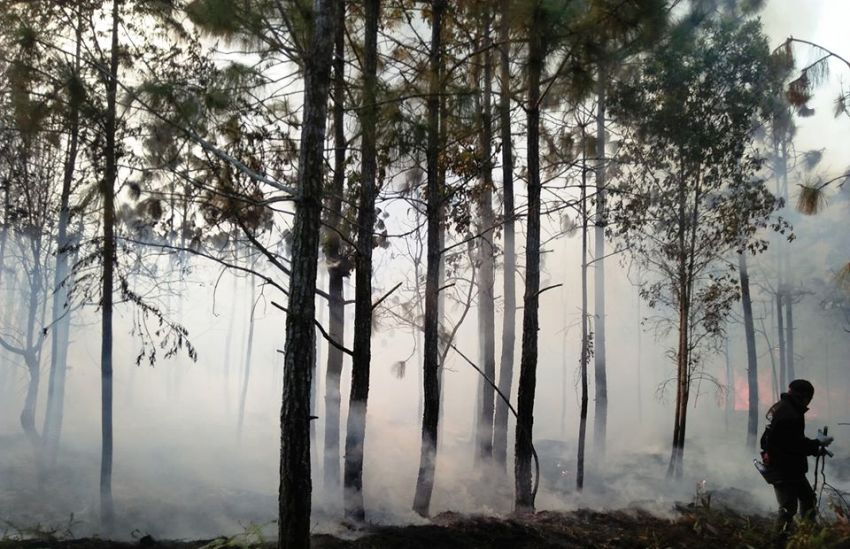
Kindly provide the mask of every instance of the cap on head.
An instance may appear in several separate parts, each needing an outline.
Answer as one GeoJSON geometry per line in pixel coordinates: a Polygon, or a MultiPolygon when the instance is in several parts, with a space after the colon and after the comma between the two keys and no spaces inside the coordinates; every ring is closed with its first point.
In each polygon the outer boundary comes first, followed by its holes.
{"type": "Polygon", "coordinates": [[[810,399],[814,396],[814,388],[812,384],[808,381],[804,379],[797,379],[792,381],[789,385],[789,392],[801,395],[810,399]]]}

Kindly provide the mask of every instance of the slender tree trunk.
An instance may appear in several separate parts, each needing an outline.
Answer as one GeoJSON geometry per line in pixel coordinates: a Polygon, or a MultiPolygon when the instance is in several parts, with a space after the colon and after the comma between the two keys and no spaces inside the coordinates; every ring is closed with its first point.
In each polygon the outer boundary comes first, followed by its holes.
{"type": "Polygon", "coordinates": [[[787,374],[789,383],[796,378],[794,363],[794,334],[793,311],[793,299],[789,287],[785,295],[785,338],[787,374]]]}
{"type": "MultiPolygon", "coordinates": [[[[236,362],[234,355],[242,354],[238,351],[232,353],[232,343],[235,338],[234,331],[236,321],[237,301],[241,294],[238,289],[238,280],[235,274],[232,278],[230,309],[228,315],[229,319],[224,351],[223,355],[224,359],[223,368],[223,379],[224,383],[222,385],[224,393],[225,410],[228,415],[230,414],[230,365],[231,361],[236,362]]],[[[235,251],[234,263],[238,265],[240,261],[239,247],[235,251]]],[[[171,387],[172,392],[174,387],[171,387]]]]}
{"type": "Polygon", "coordinates": [[[324,174],[324,150],[328,95],[335,30],[342,2],[329,0],[315,0],[312,33],[308,51],[304,59],[304,94],[301,145],[299,156],[299,194],[297,198],[293,231],[289,301],[286,319],[286,334],[281,415],[279,510],[278,516],[279,532],[278,542],[281,549],[302,549],[310,546],[310,522],[312,486],[310,452],[310,396],[315,347],[315,298],[319,236],[322,207],[322,185],[324,174]]]}
{"type": "MultiPolygon", "coordinates": [[[[6,281],[5,296],[2,319],[0,321],[2,326],[9,326],[16,320],[20,318],[20,301],[17,297],[18,292],[19,278],[14,271],[10,271],[5,278],[6,281]]],[[[0,396],[3,402],[11,402],[15,396],[15,381],[17,368],[15,363],[11,358],[11,351],[0,345],[0,366],[4,376],[1,380],[5,383],[0,386],[0,396]]]]}
{"type": "Polygon", "coordinates": [[[748,412],[747,447],[755,451],[758,429],[758,410],[759,406],[758,383],[758,373],[754,323],[753,319],[752,302],[750,294],[748,268],[746,258],[746,251],[742,251],[738,257],[746,344],[747,351],[748,395],[748,412]]]}
{"type": "Polygon", "coordinates": [[[587,219],[586,162],[585,147],[582,146],[582,180],[580,202],[580,214],[582,218],[582,244],[581,277],[582,291],[581,302],[582,326],[580,360],[581,382],[581,405],[578,443],[576,483],[577,491],[581,492],[584,486],[585,448],[588,407],[588,367],[589,363],[588,318],[587,263],[587,219]]]}
{"type": "Polygon", "coordinates": [[[250,276],[251,291],[250,310],[250,314],[244,368],[244,375],[241,389],[237,430],[237,436],[240,441],[242,435],[249,382],[250,378],[255,323],[256,287],[255,275],[250,276]]]}
{"type": "MultiPolygon", "coordinates": [[[[642,423],[642,339],[642,301],[639,293],[637,296],[637,355],[636,359],[637,381],[637,401],[638,423],[642,423]]],[[[640,268],[638,268],[638,287],[640,288],[642,284],[641,273],[640,268]]]]}
{"type": "Polygon", "coordinates": [[[39,450],[41,439],[35,427],[35,417],[40,380],[40,370],[39,365],[35,358],[33,350],[28,350],[25,356],[23,357],[26,365],[29,379],[24,404],[20,416],[20,422],[23,430],[29,441],[35,450],[39,450]]]}
{"type": "Polygon", "coordinates": [[[764,338],[768,351],[768,355],[771,362],[773,396],[777,401],[780,397],[780,392],[781,390],[778,381],[777,364],[773,346],[769,338],[766,326],[763,318],[759,318],[761,327],[760,332],[764,338]]]}
{"type": "Polygon", "coordinates": [[[786,358],[785,332],[784,323],[783,298],[783,289],[777,289],[775,298],[776,304],[777,323],[779,364],[780,368],[779,377],[780,390],[785,390],[792,379],[788,377],[788,372],[786,358]]]}
{"type": "Polygon", "coordinates": [[[726,382],[724,420],[726,432],[728,429],[729,419],[733,411],[734,403],[734,379],[729,349],[729,340],[727,335],[724,339],[725,380],[726,382]]]}
{"type": "Polygon", "coordinates": [[[362,490],[363,463],[371,357],[372,313],[372,254],[375,219],[376,181],[377,98],[377,37],[380,8],[380,0],[365,0],[364,55],[364,87],[361,113],[362,143],[362,171],[358,218],[357,248],[355,257],[356,265],[354,340],[352,363],[352,377],[345,449],[344,496],[346,516],[351,520],[362,521],[366,518],[362,490]]]}
{"type": "Polygon", "coordinates": [[[543,16],[541,2],[535,2],[530,29],[527,76],[528,80],[527,129],[528,203],[526,247],[526,270],[523,317],[522,346],[518,396],[517,425],[515,437],[515,511],[522,513],[534,511],[534,495],[532,488],[531,467],[534,400],[535,396],[538,347],[538,310],[540,283],[540,209],[541,186],[539,160],[540,90],[540,80],[544,59],[544,47],[542,35],[543,16]]]}
{"type": "MultiPolygon", "coordinates": [[[[785,335],[783,305],[786,289],[786,259],[787,243],[780,240],[777,247],[777,276],[776,303],[779,361],[780,368],[779,377],[780,390],[784,390],[793,378],[788,376],[787,359],[785,335]]],[[[775,174],[777,179],[777,194],[787,203],[787,172],[788,168],[786,138],[783,134],[774,139],[775,174]]]]}
{"type": "MultiPolygon", "coordinates": [[[[444,323],[446,308],[446,292],[438,290],[437,300],[438,364],[438,370],[437,383],[440,389],[439,396],[439,412],[438,417],[442,417],[444,413],[445,399],[444,381],[445,375],[445,360],[448,354],[449,348],[446,340],[444,339],[449,332],[448,326],[444,323]]],[[[448,103],[446,94],[442,94],[439,101],[438,132],[438,143],[437,150],[441,152],[447,143],[448,131],[448,103]]],[[[438,249],[440,253],[438,260],[437,288],[443,288],[446,283],[446,264],[442,254],[446,241],[446,225],[440,221],[437,232],[438,249]]],[[[447,217],[447,205],[442,198],[446,185],[446,179],[447,171],[444,163],[438,162],[438,182],[437,187],[441,198],[440,200],[438,218],[442,220],[447,217]]],[[[444,82],[445,70],[443,52],[441,56],[438,78],[440,82],[444,82]]],[[[444,428],[444,424],[438,422],[440,434],[444,428]]],[[[435,454],[440,449],[435,446],[435,454]]],[[[472,417],[478,417],[474,413],[472,417]]]]}
{"type": "MultiPolygon", "coordinates": [[[[317,424],[316,420],[320,417],[319,412],[318,397],[321,379],[319,374],[320,366],[322,362],[322,353],[323,337],[318,325],[325,326],[325,312],[323,308],[319,307],[317,317],[317,325],[315,328],[314,338],[316,342],[314,361],[312,365],[310,401],[310,412],[311,416],[310,429],[311,467],[316,473],[317,477],[321,469],[321,465],[317,440],[317,424]]],[[[322,289],[326,288],[326,274],[321,269],[317,267],[317,286],[322,289]]],[[[319,249],[319,258],[321,258],[321,254],[319,249]]]]}
{"type": "Polygon", "coordinates": [[[688,335],[689,325],[688,280],[686,244],[686,226],[687,222],[686,209],[686,187],[684,181],[679,181],[679,209],[677,218],[678,228],[678,261],[677,278],[678,322],[678,344],[676,357],[677,367],[676,387],[677,391],[673,438],[670,459],[667,472],[667,478],[678,478],[681,473],[682,447],[684,419],[687,408],[686,392],[687,386],[688,362],[688,335]]]}
{"type": "MultiPolygon", "coordinates": [[[[511,133],[510,106],[510,19],[507,15],[510,8],[510,0],[501,0],[500,38],[500,83],[499,108],[502,162],[504,237],[504,259],[503,278],[504,306],[500,366],[498,386],[500,392],[510,398],[513,375],[516,315],[515,273],[516,269],[513,172],[513,151],[511,133]]],[[[509,410],[506,402],[497,398],[495,410],[493,450],[495,461],[502,469],[506,469],[507,457],[507,439],[509,410]]]]}
{"type": "MultiPolygon", "coordinates": [[[[483,86],[481,106],[481,120],[479,126],[479,150],[481,166],[481,181],[482,187],[479,199],[479,233],[481,237],[479,241],[479,304],[478,325],[482,348],[482,365],[485,376],[490,380],[495,379],[495,313],[494,309],[495,267],[493,236],[494,217],[492,205],[492,194],[493,186],[491,153],[492,139],[492,116],[491,99],[492,95],[491,28],[492,12],[485,7],[483,27],[483,86]]],[[[493,439],[495,392],[491,385],[482,380],[478,383],[481,390],[481,406],[479,410],[477,437],[477,452],[476,456],[479,461],[489,461],[493,454],[493,439]]]]}
{"type": "MultiPolygon", "coordinates": [[[[53,285],[51,359],[46,411],[43,432],[47,465],[51,467],[55,465],[60,437],[64,406],[65,379],[70,320],[71,315],[68,300],[70,286],[69,269],[70,240],[68,236],[68,225],[70,221],[69,199],[77,158],[80,120],[79,102],[75,100],[70,103],[70,120],[69,145],[65,164],[60,201],[60,208],[58,225],[56,261],[53,285]]],[[[78,13],[76,33],[75,75],[79,74],[81,59],[82,27],[82,18],[78,13]]]]}
{"type": "Polygon", "coordinates": [[[101,367],[101,396],[102,444],[100,478],[100,508],[101,528],[104,534],[111,535],[114,525],[114,513],[112,495],[113,435],[112,415],[113,407],[113,336],[112,330],[114,271],[116,252],[114,233],[115,218],[114,191],[117,178],[116,107],[119,55],[118,34],[121,0],[113,0],[112,27],[109,76],[106,81],[107,91],[105,170],[102,189],[103,199],[103,273],[101,310],[102,316],[101,367]]]}
{"type": "Polygon", "coordinates": [[[594,418],[594,444],[598,459],[603,459],[606,449],[607,415],[607,388],[605,322],[605,252],[606,198],[605,121],[607,72],[601,62],[598,68],[598,80],[596,126],[596,219],[594,231],[595,240],[594,255],[594,313],[595,317],[594,328],[595,413],[594,418]]]}
{"type": "Polygon", "coordinates": [[[36,250],[33,254],[34,267],[29,271],[30,281],[30,290],[28,298],[25,344],[22,355],[29,374],[29,380],[24,405],[20,417],[21,426],[36,453],[37,460],[41,466],[41,439],[35,425],[35,418],[40,380],[40,363],[36,339],[40,337],[36,332],[36,323],[39,298],[42,292],[40,270],[37,265],[40,260],[40,246],[34,246],[36,250]]]}
{"type": "MultiPolygon", "coordinates": [[[[793,273],[790,267],[792,249],[789,242],[785,241],[780,251],[782,283],[781,287],[784,291],[785,323],[785,358],[787,379],[788,383],[796,378],[794,362],[793,310],[792,286],[793,273]]],[[[781,173],[782,195],[786,205],[789,199],[788,162],[789,153],[788,148],[789,144],[787,136],[783,136],[781,144],[782,154],[782,169],[781,173]]]]}
{"type": "Polygon", "coordinates": [[[4,222],[0,231],[0,281],[1,283],[4,277],[6,248],[8,239],[8,231],[10,223],[9,219],[11,206],[10,203],[10,192],[11,182],[7,176],[3,181],[4,207],[4,222]]]}
{"type": "Polygon", "coordinates": [[[667,473],[667,478],[679,478],[682,474],[682,466],[684,439],[684,429],[687,405],[688,370],[687,366],[688,332],[688,322],[689,312],[685,297],[680,297],[679,312],[678,344],[677,355],[677,394],[671,457],[667,473]]]}
{"type": "MultiPolygon", "coordinates": [[[[329,228],[326,251],[328,263],[328,288],[329,336],[341,345],[345,338],[344,305],[344,278],[348,274],[347,261],[340,255],[341,243],[339,234],[341,221],[342,199],[344,192],[346,147],[344,107],[345,103],[345,8],[339,10],[335,40],[333,100],[334,140],[334,170],[331,189],[327,201],[327,224],[329,228]]],[[[340,406],[341,401],[340,382],[344,356],[342,351],[334,345],[328,345],[325,387],[324,474],[324,485],[329,494],[340,487],[340,454],[339,450],[340,406]]]]}
{"type": "MultiPolygon", "coordinates": [[[[4,281],[6,248],[8,239],[9,220],[10,210],[10,192],[11,182],[7,176],[2,181],[4,198],[3,203],[4,221],[0,230],[0,282],[4,281]]],[[[11,389],[14,380],[14,376],[11,371],[11,365],[7,359],[7,354],[5,348],[0,348],[0,368],[3,376],[0,380],[0,395],[5,401],[5,396],[11,393],[11,389]]],[[[4,302],[4,312],[3,325],[8,326],[12,316],[12,312],[14,308],[14,302],[11,296],[14,296],[14,289],[16,285],[16,278],[12,272],[11,281],[6,276],[7,288],[7,298],[4,302]]]]}
{"type": "Polygon", "coordinates": [[[424,350],[423,378],[424,398],[420,462],[412,510],[422,516],[428,516],[435,477],[441,390],[438,377],[439,359],[439,316],[438,312],[439,276],[441,253],[439,241],[441,204],[439,181],[439,99],[440,81],[442,17],[446,6],[446,0],[432,0],[432,31],[429,67],[430,79],[427,106],[427,257],[425,303],[424,350]]]}

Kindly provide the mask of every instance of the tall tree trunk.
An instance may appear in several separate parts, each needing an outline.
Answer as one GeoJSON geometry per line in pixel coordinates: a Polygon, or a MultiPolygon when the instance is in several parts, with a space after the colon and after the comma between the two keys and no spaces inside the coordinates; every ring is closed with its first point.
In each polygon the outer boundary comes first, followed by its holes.
{"type": "Polygon", "coordinates": [[[753,319],[752,302],[750,294],[748,268],[746,258],[746,251],[742,251],[738,257],[745,335],[747,352],[748,408],[747,446],[755,451],[758,429],[758,409],[759,405],[758,384],[758,373],[754,323],[753,319]]]}
{"type": "MultiPolygon", "coordinates": [[[[793,298],[791,294],[790,285],[786,285],[787,289],[785,295],[785,336],[786,358],[786,363],[788,379],[789,383],[796,378],[794,363],[794,339],[793,308],[793,298]]],[[[786,277],[790,277],[787,269],[786,271],[786,277]]]]}
{"type": "Polygon", "coordinates": [[[106,81],[106,95],[107,99],[105,167],[102,191],[103,197],[103,272],[102,289],[101,396],[102,446],[100,476],[100,507],[101,529],[107,535],[112,534],[114,523],[114,513],[112,495],[113,430],[112,420],[113,400],[113,334],[112,329],[113,307],[114,268],[116,259],[116,250],[114,234],[115,217],[114,192],[117,176],[116,113],[116,103],[119,59],[118,32],[121,0],[113,0],[111,45],[109,75],[106,81]]]}
{"type": "MultiPolygon", "coordinates": [[[[2,326],[9,326],[18,320],[18,324],[22,324],[20,311],[21,310],[20,301],[17,297],[19,278],[15,272],[11,270],[5,278],[6,282],[2,319],[0,321],[2,326]]],[[[0,344],[0,370],[3,376],[0,381],[4,382],[0,386],[0,397],[5,402],[11,402],[15,396],[15,382],[17,370],[16,362],[12,358],[12,352],[0,344]]]]}
{"type": "Polygon", "coordinates": [[[324,170],[324,151],[328,96],[335,29],[343,2],[328,0],[315,0],[312,35],[304,60],[304,98],[298,177],[299,189],[294,220],[286,334],[281,415],[279,509],[278,514],[279,546],[284,549],[302,549],[310,546],[310,522],[312,486],[310,452],[310,396],[315,334],[315,298],[324,170]]]}
{"type": "Polygon", "coordinates": [[[780,369],[779,376],[779,383],[781,392],[785,390],[792,379],[788,377],[786,357],[785,332],[784,324],[783,295],[784,290],[778,288],[775,295],[777,322],[779,365],[780,369]]]}
{"type": "MultiPolygon", "coordinates": [[[[315,348],[314,362],[312,364],[311,380],[310,403],[310,416],[311,414],[310,429],[311,467],[313,471],[321,471],[321,465],[317,440],[317,425],[316,420],[320,417],[319,413],[318,398],[321,378],[318,374],[322,358],[323,335],[319,327],[326,325],[324,314],[324,309],[320,307],[318,310],[317,321],[314,337],[316,347],[315,348]]],[[[317,265],[317,287],[324,289],[326,288],[325,280],[326,278],[325,274],[317,265]]],[[[319,249],[319,257],[321,257],[319,249]]]]}
{"type": "MultiPolygon", "coordinates": [[[[64,170],[57,230],[57,248],[53,287],[51,357],[47,402],[43,432],[46,463],[51,467],[55,465],[60,437],[64,406],[65,381],[67,354],[71,313],[68,302],[70,284],[69,269],[70,240],[68,236],[68,225],[70,221],[69,199],[77,159],[80,119],[79,101],[71,100],[69,119],[70,119],[69,144],[64,170]]],[[[81,63],[82,19],[78,13],[76,31],[75,74],[78,78],[81,63]]]]}
{"type": "MultiPolygon", "coordinates": [[[[638,423],[642,423],[642,338],[642,299],[638,292],[637,297],[637,355],[636,359],[637,381],[637,401],[638,423]]],[[[638,266],[637,278],[638,280],[638,288],[642,286],[641,272],[638,266]]]]}
{"type": "MultiPolygon", "coordinates": [[[[8,240],[8,231],[10,223],[10,193],[11,181],[7,175],[2,181],[3,189],[3,204],[4,220],[0,230],[0,282],[4,281],[6,248],[8,240]]],[[[12,372],[12,366],[7,358],[6,349],[0,347],[0,371],[2,371],[2,378],[0,378],[0,397],[5,401],[13,386],[14,376],[12,372]]],[[[4,302],[4,316],[2,325],[9,326],[14,307],[14,301],[11,297],[14,293],[17,278],[11,272],[11,284],[7,276],[7,298],[4,302]]]]}
{"type": "MultiPolygon", "coordinates": [[[[445,362],[449,349],[446,337],[450,330],[444,322],[446,309],[446,292],[438,290],[436,312],[438,320],[438,370],[437,383],[440,389],[439,396],[439,409],[438,418],[444,415],[445,399],[444,381],[445,375],[445,362]]],[[[442,94],[439,101],[438,132],[438,152],[444,149],[448,136],[448,102],[446,94],[442,94]]],[[[440,250],[438,261],[437,288],[443,288],[446,283],[446,263],[442,254],[446,243],[446,224],[440,221],[437,231],[438,250],[440,250]]],[[[447,204],[442,198],[446,188],[447,174],[446,164],[438,161],[437,174],[438,172],[437,186],[440,199],[438,219],[443,220],[447,215],[447,204]]],[[[444,54],[440,53],[441,57],[438,78],[440,82],[444,82],[445,71],[444,62],[444,54]]],[[[438,422],[440,434],[445,426],[438,422]]],[[[435,453],[439,448],[435,446],[435,453]]],[[[474,413],[472,417],[478,417],[474,413]]]]}
{"type": "MultiPolygon", "coordinates": [[[[786,261],[787,243],[780,240],[777,247],[777,272],[776,305],[778,340],[779,350],[778,348],[780,370],[779,375],[780,390],[785,390],[793,377],[788,376],[787,360],[784,320],[784,304],[786,288],[786,261]]],[[[787,156],[786,135],[779,134],[774,140],[775,173],[777,180],[777,194],[787,203],[787,175],[788,167],[787,156]]]]}
{"type": "Polygon", "coordinates": [[[725,378],[726,384],[725,399],[724,422],[726,431],[728,431],[728,427],[729,419],[733,411],[734,405],[734,378],[729,349],[729,340],[728,335],[724,339],[724,346],[725,378]]]}
{"type": "Polygon", "coordinates": [[[4,207],[4,222],[0,231],[0,282],[2,282],[5,269],[5,261],[6,249],[8,238],[8,231],[10,223],[10,193],[11,181],[7,176],[3,181],[4,207]]]}
{"type": "MultiPolygon", "coordinates": [[[[346,147],[344,107],[345,103],[345,7],[339,9],[335,41],[333,98],[334,142],[334,172],[327,203],[328,244],[326,248],[326,255],[328,262],[328,289],[329,337],[342,345],[345,337],[344,306],[344,278],[348,274],[347,261],[341,255],[341,241],[339,233],[341,223],[342,197],[344,193],[346,147]]],[[[330,494],[340,487],[340,454],[339,450],[340,408],[340,382],[344,356],[342,350],[333,345],[328,345],[325,385],[324,471],[324,488],[330,494]]]]}
{"type": "MultiPolygon", "coordinates": [[[[492,205],[492,194],[493,186],[491,153],[492,137],[492,114],[491,101],[492,93],[491,26],[492,14],[489,8],[484,7],[483,36],[483,86],[481,106],[481,120],[479,126],[479,151],[481,167],[481,181],[482,187],[478,202],[479,216],[479,285],[478,301],[479,305],[478,325],[482,348],[482,363],[484,374],[488,380],[495,380],[495,344],[494,277],[495,265],[493,239],[494,216],[492,205]]],[[[479,410],[476,457],[480,461],[489,461],[493,453],[493,436],[495,396],[494,388],[482,379],[479,383],[481,390],[481,406],[479,410]]]]}
{"type": "Polygon", "coordinates": [[[678,267],[677,271],[678,331],[678,344],[676,356],[677,369],[676,386],[677,393],[674,420],[674,428],[670,459],[667,472],[667,478],[679,478],[682,468],[682,446],[684,419],[687,408],[686,392],[687,386],[688,362],[689,347],[688,343],[689,319],[687,255],[686,250],[687,217],[686,213],[687,201],[687,192],[684,180],[679,180],[679,207],[677,219],[678,227],[678,267]]]}
{"type": "MultiPolygon", "coordinates": [[[[500,23],[500,75],[499,108],[502,160],[504,239],[504,256],[503,279],[504,305],[499,378],[498,382],[499,392],[510,398],[513,374],[515,339],[516,308],[515,273],[516,268],[513,173],[513,153],[511,133],[510,106],[510,19],[507,14],[510,8],[510,0],[502,0],[500,10],[502,15],[500,23]]],[[[493,451],[495,461],[502,469],[506,469],[507,458],[508,404],[501,399],[497,399],[495,410],[493,451]]]]}
{"type": "Polygon", "coordinates": [[[429,92],[427,100],[427,242],[427,257],[425,303],[423,382],[424,396],[420,461],[413,504],[413,510],[422,516],[428,516],[435,477],[436,456],[440,410],[439,357],[439,316],[438,311],[439,273],[441,260],[440,231],[441,198],[439,184],[439,102],[440,81],[442,18],[446,5],[446,0],[432,0],[432,30],[429,67],[429,92]]]}
{"type": "Polygon", "coordinates": [[[580,493],[583,489],[584,481],[585,457],[585,448],[588,406],[588,379],[589,351],[588,330],[587,251],[587,221],[588,213],[587,208],[586,171],[586,157],[584,143],[582,149],[582,178],[580,200],[580,213],[582,220],[581,292],[581,312],[582,316],[581,327],[581,345],[580,360],[581,382],[581,403],[577,458],[576,488],[580,493]]]}
{"type": "Polygon", "coordinates": [[[40,380],[40,370],[38,362],[35,357],[35,352],[28,349],[23,358],[27,369],[29,380],[27,387],[24,404],[20,416],[20,422],[23,430],[34,450],[39,451],[41,439],[35,426],[35,418],[40,380]]]}
{"type": "MultiPolygon", "coordinates": [[[[793,273],[790,267],[791,251],[790,242],[784,241],[781,250],[781,288],[784,292],[785,322],[785,338],[784,342],[787,379],[789,383],[796,378],[794,363],[793,311],[792,285],[793,273]]],[[[786,205],[789,200],[789,188],[788,173],[789,141],[787,136],[783,136],[781,144],[782,152],[782,170],[781,174],[782,186],[782,195],[786,205]]]]}
{"type": "Polygon", "coordinates": [[[526,246],[526,270],[524,300],[521,362],[518,389],[517,425],[515,437],[515,510],[521,513],[534,511],[534,497],[531,474],[533,419],[538,349],[538,312],[540,281],[540,208],[541,185],[539,161],[540,81],[544,58],[544,47],[542,35],[543,18],[542,7],[538,0],[533,9],[530,30],[527,75],[528,82],[527,127],[528,202],[526,246]]]}
{"type": "Polygon", "coordinates": [[[352,364],[352,376],[345,448],[344,489],[345,512],[348,519],[362,521],[366,518],[362,490],[363,463],[371,356],[372,314],[372,256],[375,215],[376,186],[377,90],[377,37],[380,8],[380,0],[365,0],[364,55],[364,84],[361,114],[362,142],[362,170],[357,233],[354,338],[352,364]]]}
{"type": "Polygon", "coordinates": [[[251,274],[250,281],[251,289],[250,314],[244,366],[244,373],[241,390],[237,428],[237,438],[241,440],[243,428],[248,388],[250,377],[250,371],[252,359],[253,344],[255,323],[256,289],[256,283],[255,276],[251,274]]]}
{"type": "Polygon", "coordinates": [[[22,357],[27,368],[29,379],[24,405],[20,417],[21,426],[36,453],[39,469],[41,465],[41,439],[35,425],[35,419],[40,381],[40,364],[37,339],[41,336],[37,332],[36,323],[38,312],[39,298],[42,292],[41,279],[41,271],[39,267],[41,245],[33,245],[33,268],[28,273],[30,278],[27,315],[25,333],[25,346],[23,350],[22,357]]]}
{"type": "MultiPolygon", "coordinates": [[[[224,361],[222,366],[223,382],[222,386],[224,394],[225,410],[229,417],[230,414],[230,365],[231,361],[236,362],[237,360],[234,355],[239,356],[240,352],[232,353],[232,342],[236,339],[234,334],[236,322],[237,301],[241,294],[238,288],[238,280],[234,273],[232,280],[230,308],[228,315],[229,319],[224,351],[223,355],[224,361]]],[[[238,266],[240,260],[239,247],[235,251],[234,263],[238,266]]],[[[172,385],[171,389],[172,393],[174,389],[172,385]]]]}
{"type": "Polygon", "coordinates": [[[688,324],[689,312],[685,298],[681,297],[679,308],[677,363],[677,392],[673,439],[670,460],[667,472],[667,478],[680,478],[682,474],[682,468],[684,437],[684,429],[687,406],[688,369],[687,365],[688,357],[688,324]]]}
{"type": "Polygon", "coordinates": [[[606,194],[605,121],[607,72],[601,62],[598,68],[598,80],[596,126],[596,207],[594,259],[595,266],[594,271],[594,354],[595,388],[594,441],[598,459],[604,458],[606,447],[607,417],[607,384],[605,336],[605,256],[606,194]]]}

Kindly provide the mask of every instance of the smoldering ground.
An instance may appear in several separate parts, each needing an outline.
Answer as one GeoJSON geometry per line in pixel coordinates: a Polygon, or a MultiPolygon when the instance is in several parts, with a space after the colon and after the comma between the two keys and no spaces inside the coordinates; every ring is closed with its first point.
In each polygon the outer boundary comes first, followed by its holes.
{"type": "MultiPolygon", "coordinates": [[[[201,351],[198,364],[177,358],[151,367],[132,364],[134,343],[128,335],[119,343],[127,362],[116,370],[115,469],[116,533],[122,539],[149,533],[156,538],[202,539],[240,533],[255,526],[274,536],[278,479],[280,367],[278,348],[280,320],[270,307],[257,307],[257,343],[241,437],[236,424],[245,336],[233,335],[229,357],[224,352],[230,319],[225,315],[186,319],[196,327],[196,343],[201,351]]],[[[727,413],[724,395],[706,382],[693,408],[686,454],[685,478],[676,483],[664,479],[669,452],[670,401],[656,396],[656,386],[670,375],[661,341],[633,329],[610,351],[612,404],[606,456],[598,456],[589,439],[586,489],[580,494],[575,491],[577,396],[574,384],[578,343],[564,340],[564,333],[543,329],[541,347],[559,352],[542,352],[535,429],[542,473],[537,508],[551,510],[639,508],[669,518],[677,502],[692,502],[699,490],[713,492],[714,503],[750,513],[767,513],[773,508],[773,494],[751,465],[752,453],[744,448],[747,411],[739,392],[727,413]],[[634,354],[640,334],[642,357],[634,354]]],[[[95,327],[79,325],[71,353],[67,405],[60,456],[56,468],[40,479],[31,445],[16,425],[26,380],[23,369],[15,377],[14,389],[3,398],[0,448],[0,509],[6,534],[31,529],[55,530],[78,537],[98,533],[99,411],[95,327]]],[[[411,353],[410,331],[386,326],[375,336],[375,363],[368,411],[364,484],[367,520],[374,524],[420,524],[425,521],[410,510],[419,456],[418,378],[414,359],[401,379],[391,366],[411,353]]],[[[432,514],[448,511],[502,516],[511,513],[513,497],[512,463],[506,472],[477,465],[473,457],[474,393],[479,374],[451,354],[444,375],[445,392],[432,514]]],[[[353,535],[342,519],[341,493],[323,486],[321,470],[314,459],[313,532],[353,535]]],[[[840,381],[826,387],[821,369],[814,378],[819,388],[810,425],[833,423],[848,412],[840,381]],[[828,394],[833,417],[825,417],[828,394]]],[[[613,296],[623,295],[621,314],[612,315],[611,332],[635,320],[637,304],[624,283],[610,287],[613,296]]],[[[212,287],[198,285],[182,294],[192,303],[211,303],[212,287]]],[[[542,314],[558,319],[571,315],[554,299],[542,314]]],[[[322,398],[318,398],[316,449],[320,453],[323,437],[322,398]]],[[[247,300],[237,296],[236,325],[245,325],[247,300]]],[[[474,339],[473,321],[460,328],[458,342],[474,339]]],[[[846,441],[837,430],[836,456],[848,456],[846,441]]],[[[723,359],[717,355],[707,366],[722,375],[723,359]]],[[[839,344],[833,344],[833,368],[840,362],[839,344]]],[[[763,412],[770,403],[769,382],[762,401],[763,412]]],[[[814,354],[819,348],[800,345],[801,354],[814,354]]],[[[219,295],[218,310],[228,310],[227,298],[219,295]]],[[[734,376],[743,379],[743,365],[738,361],[734,376]]],[[[347,394],[348,366],[343,377],[343,394],[347,394]]],[[[548,276],[555,281],[560,274],[550,267],[548,276]]]]}

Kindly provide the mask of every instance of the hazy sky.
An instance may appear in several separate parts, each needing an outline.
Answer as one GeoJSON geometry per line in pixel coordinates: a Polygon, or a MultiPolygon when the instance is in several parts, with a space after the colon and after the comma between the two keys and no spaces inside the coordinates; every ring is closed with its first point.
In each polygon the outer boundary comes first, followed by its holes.
{"type": "MultiPolygon", "coordinates": [[[[777,47],[789,36],[817,43],[846,59],[850,59],[850,34],[846,30],[846,24],[850,17],[850,0],[769,0],[762,18],[772,47],[777,47]]],[[[829,81],[820,90],[810,105],[817,111],[811,119],[797,119],[799,130],[797,146],[802,150],[826,148],[822,169],[826,176],[850,167],[850,141],[846,138],[850,130],[850,118],[845,116],[837,119],[833,118],[833,104],[843,83],[846,90],[850,85],[850,69],[839,61],[833,61],[830,66],[831,72],[829,81]]],[[[796,49],[797,57],[800,62],[806,62],[817,58],[820,54],[814,50],[801,46],[796,49]]]]}

